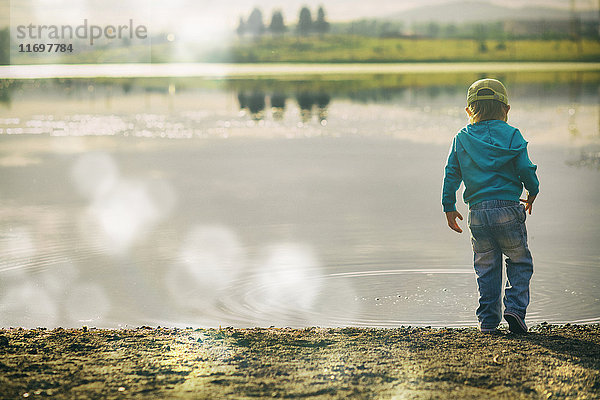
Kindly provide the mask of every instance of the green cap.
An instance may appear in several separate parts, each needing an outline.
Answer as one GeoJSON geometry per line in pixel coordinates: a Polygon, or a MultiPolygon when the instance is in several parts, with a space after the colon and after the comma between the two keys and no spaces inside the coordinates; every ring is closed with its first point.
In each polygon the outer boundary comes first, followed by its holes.
{"type": "Polygon", "coordinates": [[[467,105],[469,105],[475,101],[480,100],[496,100],[508,105],[508,97],[506,89],[503,84],[499,81],[495,79],[482,79],[473,83],[469,88],[467,94],[467,105]],[[494,94],[480,95],[478,94],[481,89],[487,89],[491,90],[494,94]]]}

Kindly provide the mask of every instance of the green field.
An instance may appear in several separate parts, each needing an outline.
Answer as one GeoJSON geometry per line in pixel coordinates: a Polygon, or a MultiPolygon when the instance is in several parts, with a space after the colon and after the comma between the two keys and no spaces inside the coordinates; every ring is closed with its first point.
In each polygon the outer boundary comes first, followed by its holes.
{"type": "Polygon", "coordinates": [[[590,40],[512,40],[508,41],[463,39],[431,39],[377,38],[347,35],[332,35],[301,37],[289,35],[281,37],[264,36],[256,39],[248,38],[240,39],[208,49],[193,43],[172,42],[153,45],[150,50],[147,46],[96,49],[75,54],[67,54],[48,58],[47,54],[23,53],[12,54],[11,64],[72,63],[166,63],[189,62],[228,63],[393,63],[416,62],[563,62],[571,61],[586,62],[600,62],[600,41],[590,40]]]}
{"type": "Polygon", "coordinates": [[[231,46],[229,57],[231,62],[437,62],[460,61],[600,61],[600,41],[584,40],[577,42],[566,40],[551,41],[535,40],[495,41],[480,41],[468,39],[413,39],[391,38],[374,38],[355,36],[330,36],[321,37],[307,37],[263,38],[256,41],[241,41],[231,46]]]}

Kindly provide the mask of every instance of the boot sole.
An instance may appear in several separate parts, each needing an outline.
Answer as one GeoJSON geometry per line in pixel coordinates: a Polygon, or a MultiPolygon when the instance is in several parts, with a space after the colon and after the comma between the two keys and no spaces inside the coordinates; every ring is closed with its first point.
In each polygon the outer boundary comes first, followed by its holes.
{"type": "Polygon", "coordinates": [[[517,316],[510,313],[504,315],[504,319],[508,322],[510,332],[515,333],[527,333],[528,330],[527,327],[520,317],[517,316]]]}

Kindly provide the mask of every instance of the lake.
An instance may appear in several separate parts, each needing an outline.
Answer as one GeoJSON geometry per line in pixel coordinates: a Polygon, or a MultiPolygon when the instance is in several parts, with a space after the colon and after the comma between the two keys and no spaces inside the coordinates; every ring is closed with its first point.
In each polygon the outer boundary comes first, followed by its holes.
{"type": "MultiPolygon", "coordinates": [[[[300,77],[154,77],[0,80],[0,327],[75,327],[83,325],[110,328],[145,325],[206,327],[227,326],[360,326],[391,327],[405,325],[457,326],[476,325],[477,292],[468,231],[460,235],[447,228],[440,202],[443,170],[451,139],[466,122],[464,110],[466,89],[482,72],[465,71],[453,73],[367,74],[300,77]]],[[[531,160],[538,165],[541,191],[527,224],[535,268],[527,323],[600,322],[600,73],[593,71],[495,72],[507,85],[512,108],[508,122],[520,128],[528,142],[531,160]]],[[[459,200],[458,209],[466,216],[466,207],[459,200]]]]}

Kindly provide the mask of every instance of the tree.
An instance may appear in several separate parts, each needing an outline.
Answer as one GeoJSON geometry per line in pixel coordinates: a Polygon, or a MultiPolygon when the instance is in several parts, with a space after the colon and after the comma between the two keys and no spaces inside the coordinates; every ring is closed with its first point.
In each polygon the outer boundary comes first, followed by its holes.
{"type": "Polygon", "coordinates": [[[309,34],[312,30],[312,18],[310,10],[306,7],[303,7],[300,11],[299,17],[299,21],[297,26],[297,30],[300,35],[305,36],[309,34]]]}
{"type": "Polygon", "coordinates": [[[0,31],[0,65],[8,65],[10,62],[10,37],[9,30],[10,29],[6,28],[0,31]]]}
{"type": "Polygon", "coordinates": [[[237,32],[238,36],[243,36],[246,32],[246,25],[242,17],[240,17],[239,21],[238,26],[236,29],[236,34],[237,32]]]}
{"type": "Polygon", "coordinates": [[[481,24],[477,24],[474,30],[475,34],[475,38],[479,40],[478,50],[480,53],[484,53],[488,51],[488,48],[486,43],[487,35],[487,30],[485,25],[481,24]]]}
{"type": "Polygon", "coordinates": [[[449,38],[453,38],[457,36],[458,32],[458,29],[456,25],[451,23],[444,27],[444,33],[445,37],[449,38]]]}
{"type": "Polygon", "coordinates": [[[281,35],[286,32],[287,28],[284,23],[282,12],[278,10],[273,12],[271,22],[269,28],[270,32],[273,34],[277,34],[281,35]]]}
{"type": "Polygon", "coordinates": [[[330,27],[330,23],[325,20],[325,13],[323,7],[321,6],[318,10],[317,18],[314,24],[314,30],[320,35],[321,35],[329,31],[330,27]]]}
{"type": "Polygon", "coordinates": [[[439,24],[438,24],[434,22],[430,22],[427,27],[427,33],[429,37],[434,37],[432,38],[438,37],[441,29],[440,28],[439,24]]]}
{"type": "Polygon", "coordinates": [[[265,30],[265,27],[263,23],[263,19],[262,12],[257,8],[255,8],[250,15],[247,21],[246,26],[246,31],[255,36],[259,36],[263,34],[265,30]]]}

